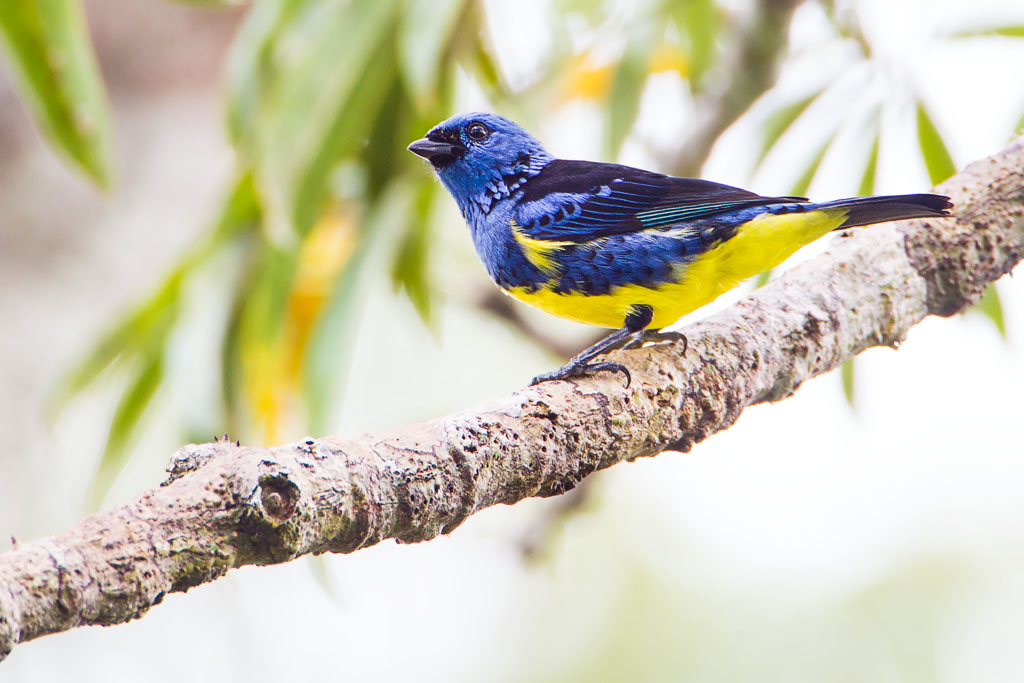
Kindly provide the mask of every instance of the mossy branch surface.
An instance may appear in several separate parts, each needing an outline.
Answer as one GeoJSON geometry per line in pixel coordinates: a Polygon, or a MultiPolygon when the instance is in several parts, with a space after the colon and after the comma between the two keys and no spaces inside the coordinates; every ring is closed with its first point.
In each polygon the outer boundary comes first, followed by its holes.
{"type": "Polygon", "coordinates": [[[471,515],[492,505],[563,493],[597,470],[672,449],[683,451],[734,422],[747,405],[787,398],[807,379],[830,370],[869,346],[898,346],[912,326],[930,314],[949,316],[978,300],[986,284],[1012,269],[1024,256],[1024,141],[1023,137],[998,155],[974,164],[938,188],[957,202],[955,218],[911,221],[856,230],[835,240],[829,252],[800,266],[726,310],[685,329],[689,349],[678,342],[616,353],[616,360],[630,366],[634,383],[627,389],[618,375],[601,374],[584,380],[547,382],[478,408],[384,434],[319,438],[271,448],[251,448],[227,442],[185,446],[172,457],[169,480],[132,501],[85,520],[61,534],[22,544],[0,555],[0,658],[18,643],[84,625],[123,623],[143,615],[167,594],[214,580],[235,566],[282,563],[308,553],[349,553],[390,538],[409,544],[449,533],[471,515]]]}

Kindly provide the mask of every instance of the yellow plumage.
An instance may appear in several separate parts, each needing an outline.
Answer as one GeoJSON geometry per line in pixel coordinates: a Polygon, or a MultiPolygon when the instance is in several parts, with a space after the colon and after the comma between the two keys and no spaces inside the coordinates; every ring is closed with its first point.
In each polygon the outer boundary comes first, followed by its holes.
{"type": "MultiPolygon", "coordinates": [[[[654,310],[650,327],[658,329],[668,326],[684,315],[710,302],[742,281],[776,266],[803,246],[840,226],[848,215],[847,209],[827,209],[809,212],[778,215],[762,214],[742,226],[736,235],[713,248],[688,264],[680,263],[676,281],[651,288],[630,284],[614,288],[609,294],[557,293],[547,286],[531,291],[527,287],[504,290],[511,296],[551,314],[586,324],[619,329],[633,306],[648,305],[654,310]]],[[[552,252],[572,243],[530,239],[514,231],[517,240],[531,262],[545,272],[551,272],[554,263],[552,252]]]]}

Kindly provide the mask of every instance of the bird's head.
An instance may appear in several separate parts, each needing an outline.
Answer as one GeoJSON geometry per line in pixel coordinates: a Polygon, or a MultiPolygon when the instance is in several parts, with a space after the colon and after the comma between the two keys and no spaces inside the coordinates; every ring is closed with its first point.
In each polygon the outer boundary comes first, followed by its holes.
{"type": "Polygon", "coordinates": [[[536,139],[512,121],[497,115],[486,113],[468,113],[454,116],[432,128],[425,137],[410,144],[407,149],[429,161],[443,183],[465,212],[467,203],[489,202],[504,191],[510,191],[510,186],[520,184],[522,178],[536,175],[552,158],[536,139]]]}

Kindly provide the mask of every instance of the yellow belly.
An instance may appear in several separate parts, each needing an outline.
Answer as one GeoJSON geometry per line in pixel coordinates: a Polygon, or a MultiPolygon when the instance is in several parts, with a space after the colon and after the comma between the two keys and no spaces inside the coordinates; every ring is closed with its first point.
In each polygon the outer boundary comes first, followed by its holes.
{"type": "Polygon", "coordinates": [[[631,284],[617,287],[607,294],[557,293],[548,288],[530,291],[526,288],[514,288],[506,291],[509,295],[551,314],[586,324],[611,328],[621,328],[631,308],[638,305],[649,305],[654,313],[650,327],[656,329],[670,325],[686,314],[710,302],[742,281],[776,266],[801,247],[841,225],[847,214],[846,210],[836,209],[778,216],[767,214],[761,215],[742,226],[736,235],[681,268],[679,279],[652,288],[631,284]]]}

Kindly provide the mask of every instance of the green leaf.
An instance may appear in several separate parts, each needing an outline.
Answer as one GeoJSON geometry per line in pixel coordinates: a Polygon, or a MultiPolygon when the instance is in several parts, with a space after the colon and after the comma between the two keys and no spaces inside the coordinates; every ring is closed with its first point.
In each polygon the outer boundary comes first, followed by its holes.
{"type": "Polygon", "coordinates": [[[259,262],[253,270],[254,277],[248,284],[240,322],[240,327],[244,338],[248,343],[256,342],[271,344],[277,339],[285,319],[288,302],[297,267],[298,250],[282,248],[268,241],[253,251],[259,258],[259,262]]]}
{"type": "Polygon", "coordinates": [[[399,64],[407,91],[411,94],[420,109],[438,106],[438,84],[446,51],[449,45],[451,35],[468,0],[410,0],[398,23],[399,64]]]}
{"type": "Polygon", "coordinates": [[[375,120],[379,119],[391,85],[395,68],[394,57],[394,46],[390,40],[383,40],[363,75],[354,88],[350,97],[338,111],[332,126],[326,130],[320,146],[309,162],[302,177],[295,199],[294,222],[300,233],[305,234],[315,221],[321,210],[328,185],[329,173],[344,155],[356,153],[371,154],[375,152],[385,155],[397,151],[404,152],[404,144],[388,150],[374,149],[362,149],[375,120]]]}
{"type": "Polygon", "coordinates": [[[616,66],[607,106],[608,153],[612,158],[617,157],[625,140],[633,126],[640,106],[640,101],[647,79],[647,66],[650,43],[645,31],[635,30],[628,43],[625,52],[616,66]]]}
{"type": "MultiPolygon", "coordinates": [[[[240,419],[242,415],[244,380],[254,378],[243,373],[245,359],[267,360],[280,350],[280,342],[287,318],[286,313],[297,267],[298,250],[280,247],[261,234],[249,246],[247,255],[249,261],[236,287],[222,346],[222,390],[225,401],[224,410],[228,420],[228,428],[238,431],[240,425],[247,424],[240,419]]],[[[255,372],[264,371],[267,367],[256,367],[255,372]]]]}
{"type": "Polygon", "coordinates": [[[799,196],[806,195],[810,185],[819,168],[824,157],[836,136],[834,132],[821,146],[818,151],[813,154],[804,170],[794,184],[791,190],[791,194],[799,196]]]}
{"type": "Polygon", "coordinates": [[[1024,37],[1024,25],[1017,25],[1013,26],[1008,26],[1000,27],[990,30],[989,34],[1011,37],[1024,37]]]}
{"type": "Polygon", "coordinates": [[[219,248],[246,230],[254,228],[259,215],[251,176],[242,176],[236,182],[207,237],[183,257],[152,296],[137,306],[99,340],[85,358],[69,372],[57,393],[56,406],[60,405],[95,381],[106,369],[120,360],[151,354],[153,348],[162,348],[178,316],[184,281],[194,268],[201,264],[219,248]]]}
{"type": "Polygon", "coordinates": [[[228,129],[236,147],[251,146],[259,123],[264,100],[268,97],[271,83],[280,76],[274,57],[274,50],[277,42],[285,32],[287,24],[304,5],[305,0],[282,0],[278,2],[258,2],[250,9],[236,36],[227,60],[226,87],[228,94],[227,111],[228,129]]]}
{"type": "Polygon", "coordinates": [[[851,358],[843,363],[840,369],[841,382],[844,395],[847,402],[851,407],[855,407],[855,358],[851,358]]]}
{"type": "Polygon", "coordinates": [[[86,23],[78,0],[5,0],[0,3],[0,40],[6,47],[19,89],[42,132],[54,146],[99,187],[110,187],[112,175],[112,129],[106,95],[91,44],[86,23]]]}
{"type": "Polygon", "coordinates": [[[944,142],[922,102],[918,102],[917,109],[917,124],[918,138],[922,155],[932,184],[936,185],[950,177],[955,173],[956,167],[944,142]]]}
{"type": "Polygon", "coordinates": [[[1018,38],[1024,37],[1024,25],[1010,25],[1008,26],[996,27],[960,32],[953,35],[954,38],[964,38],[993,36],[1000,36],[1018,38]]]}
{"type": "Polygon", "coordinates": [[[755,166],[760,166],[769,152],[786,132],[822,92],[818,91],[810,96],[783,106],[778,109],[766,118],[761,128],[761,145],[755,166]]]}
{"type": "MultiPolygon", "coordinates": [[[[420,136],[444,114],[440,114],[429,123],[423,123],[412,135],[406,132],[403,126],[414,106],[397,78],[390,83],[390,90],[384,97],[367,137],[367,143],[360,158],[362,162],[358,167],[365,177],[361,182],[362,188],[357,190],[354,186],[344,193],[346,197],[361,198],[367,205],[376,202],[392,180],[403,171],[408,169],[411,161],[416,162],[406,150],[409,140],[420,136]]],[[[335,196],[340,191],[340,187],[334,190],[335,196]]],[[[430,178],[424,172],[421,178],[430,178]]],[[[346,171],[353,171],[351,166],[346,171]]]]}
{"type": "Polygon", "coordinates": [[[688,79],[693,83],[700,82],[715,58],[716,43],[721,32],[722,24],[721,10],[713,0],[683,0],[685,1],[672,3],[673,18],[686,40],[688,53],[690,61],[688,79]]]}
{"type": "Polygon", "coordinates": [[[90,499],[93,508],[97,507],[127,460],[131,443],[134,441],[143,415],[160,385],[163,378],[163,348],[156,348],[141,364],[134,379],[128,386],[123,394],[112,419],[104,452],[90,488],[90,499]]]}
{"type": "Polygon", "coordinates": [[[770,281],[773,274],[774,269],[769,269],[759,274],[756,278],[754,284],[754,289],[758,289],[764,286],[770,281]]]}
{"type": "Polygon", "coordinates": [[[308,555],[305,559],[306,566],[308,567],[313,578],[328,597],[337,602],[338,606],[343,606],[342,592],[335,577],[331,572],[326,555],[308,555]]]}
{"type": "Polygon", "coordinates": [[[436,193],[434,182],[424,182],[419,191],[408,224],[408,228],[397,253],[395,262],[392,268],[392,281],[396,290],[404,289],[424,322],[429,325],[431,321],[431,289],[428,274],[430,238],[430,215],[436,193]]]}
{"type": "Polygon", "coordinates": [[[480,84],[490,96],[504,91],[500,70],[491,52],[490,48],[485,42],[481,31],[474,43],[471,58],[468,63],[469,69],[480,84]]]}
{"type": "Polygon", "coordinates": [[[128,315],[101,339],[86,358],[69,373],[58,394],[57,401],[58,406],[91,384],[109,367],[123,359],[130,359],[152,353],[153,348],[162,348],[178,314],[184,269],[180,267],[174,270],[153,296],[128,315]]]}
{"type": "MultiPolygon", "coordinates": [[[[242,360],[242,322],[243,314],[254,277],[254,267],[250,266],[242,275],[235,284],[220,348],[221,376],[221,393],[222,407],[226,420],[225,429],[230,433],[239,433],[242,422],[241,407],[241,392],[243,377],[242,360]]],[[[258,252],[262,247],[262,242],[258,243],[254,241],[248,247],[247,261],[251,264],[258,259],[254,257],[254,252],[258,252]]]]}
{"type": "Polygon", "coordinates": [[[862,196],[872,195],[875,191],[877,166],[880,144],[880,130],[876,129],[870,153],[858,189],[858,194],[862,196]]]}
{"type": "Polygon", "coordinates": [[[598,22],[607,14],[607,3],[599,0],[556,0],[555,7],[558,13],[563,14],[577,14],[582,16],[588,20],[591,24],[598,22]]]}
{"type": "Polygon", "coordinates": [[[361,285],[369,269],[381,266],[377,248],[394,237],[394,229],[410,221],[412,193],[406,183],[394,182],[375,205],[375,210],[363,223],[355,250],[337,277],[328,300],[310,335],[304,359],[304,392],[310,416],[310,428],[315,434],[329,431],[336,413],[339,398],[345,385],[345,376],[356,340],[357,320],[362,304],[361,285]]]}
{"type": "Polygon", "coordinates": [[[981,298],[972,310],[976,311],[983,315],[991,321],[1002,338],[1006,339],[1007,336],[1001,300],[995,283],[990,283],[983,294],[981,298]]]}
{"type": "Polygon", "coordinates": [[[261,209],[257,196],[252,174],[244,174],[238,177],[227,194],[224,204],[219,212],[208,237],[186,256],[184,264],[190,267],[200,263],[225,244],[246,232],[251,232],[256,228],[261,216],[261,209]]]}
{"type": "Polygon", "coordinates": [[[244,32],[245,39],[239,41],[229,74],[229,109],[232,126],[245,160],[252,165],[270,230],[277,237],[287,236],[293,229],[304,235],[312,226],[323,205],[329,172],[342,157],[362,152],[362,145],[395,76],[395,33],[399,3],[394,0],[371,2],[298,2],[293,0],[277,12],[256,12],[252,20],[255,27],[244,32]]]}
{"type": "Polygon", "coordinates": [[[246,0],[170,0],[170,1],[178,4],[200,6],[240,6],[246,3],[246,0]]]}

